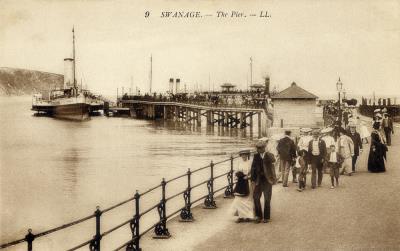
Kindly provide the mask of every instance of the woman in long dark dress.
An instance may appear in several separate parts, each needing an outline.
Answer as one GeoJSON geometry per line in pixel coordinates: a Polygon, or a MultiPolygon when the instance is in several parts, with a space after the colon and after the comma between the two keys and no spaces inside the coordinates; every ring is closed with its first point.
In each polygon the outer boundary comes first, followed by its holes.
{"type": "Polygon", "coordinates": [[[368,160],[368,171],[373,172],[385,172],[385,164],[384,160],[386,157],[387,146],[383,143],[384,142],[383,137],[379,131],[380,123],[376,121],[373,125],[373,130],[371,134],[371,143],[369,155],[368,160]]]}

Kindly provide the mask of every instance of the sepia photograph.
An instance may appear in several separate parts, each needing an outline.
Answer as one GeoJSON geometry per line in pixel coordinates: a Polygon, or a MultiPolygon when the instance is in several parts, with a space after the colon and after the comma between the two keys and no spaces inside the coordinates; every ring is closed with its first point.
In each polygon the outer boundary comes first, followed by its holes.
{"type": "Polygon", "coordinates": [[[107,250],[146,251],[270,250],[317,251],[400,251],[400,54],[400,0],[201,0],[0,0],[0,250],[10,251],[107,250]]]}

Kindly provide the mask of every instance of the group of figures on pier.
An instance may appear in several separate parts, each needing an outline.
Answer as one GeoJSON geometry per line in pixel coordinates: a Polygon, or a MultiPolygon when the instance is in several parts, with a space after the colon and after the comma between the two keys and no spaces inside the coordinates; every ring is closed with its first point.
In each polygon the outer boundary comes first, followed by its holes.
{"type": "Polygon", "coordinates": [[[132,95],[124,94],[121,98],[121,100],[136,100],[158,102],[179,102],[191,104],[212,106],[215,107],[221,106],[238,107],[257,108],[262,109],[266,108],[268,103],[268,99],[266,95],[262,93],[256,92],[251,92],[250,91],[246,92],[222,93],[216,92],[194,93],[163,94],[159,93],[160,94],[155,93],[152,95],[147,94],[143,95],[132,95]]]}
{"type": "Polygon", "coordinates": [[[356,109],[348,109],[349,121],[342,121],[322,129],[300,128],[300,137],[291,137],[291,130],[286,130],[284,136],[259,139],[255,146],[257,151],[251,162],[249,150],[239,152],[241,158],[235,169],[236,183],[234,190],[235,197],[231,209],[231,214],[237,217],[236,222],[251,221],[256,223],[263,222],[267,223],[270,219],[272,185],[279,183],[284,187],[289,187],[290,170],[292,174],[292,184],[297,184],[300,193],[306,189],[307,177],[311,169],[311,190],[322,186],[323,174],[329,174],[331,183],[330,189],[338,188],[340,175],[352,176],[359,168],[357,164],[358,158],[369,145],[368,162],[368,171],[373,173],[386,171],[385,163],[387,158],[387,152],[391,143],[391,134],[394,134],[393,119],[387,114],[385,109],[375,111],[372,123],[372,130],[370,134],[365,123],[356,115],[356,109]],[[264,214],[261,214],[260,194],[264,193],[264,214]]]}

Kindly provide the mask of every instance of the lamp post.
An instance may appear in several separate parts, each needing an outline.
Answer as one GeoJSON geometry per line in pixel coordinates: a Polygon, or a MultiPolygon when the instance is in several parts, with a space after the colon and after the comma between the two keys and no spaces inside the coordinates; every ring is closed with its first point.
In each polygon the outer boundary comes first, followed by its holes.
{"type": "Polygon", "coordinates": [[[340,94],[342,90],[343,86],[343,84],[340,79],[340,76],[337,83],[336,82],[336,86],[338,93],[338,110],[339,114],[338,115],[338,119],[339,127],[341,127],[342,123],[342,118],[341,103],[341,99],[340,94]]]}

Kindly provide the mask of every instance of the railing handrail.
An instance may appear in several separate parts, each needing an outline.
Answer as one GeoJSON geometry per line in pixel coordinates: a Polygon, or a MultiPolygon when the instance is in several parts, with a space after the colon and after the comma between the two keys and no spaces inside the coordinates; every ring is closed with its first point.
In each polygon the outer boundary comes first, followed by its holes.
{"type": "MultiPolygon", "coordinates": [[[[131,201],[135,201],[139,197],[143,196],[153,191],[158,188],[165,186],[166,184],[176,180],[180,179],[197,172],[205,169],[211,167],[224,163],[228,161],[232,161],[240,156],[236,155],[234,158],[232,154],[231,157],[227,159],[214,163],[212,163],[206,166],[202,167],[181,175],[179,175],[166,181],[163,178],[163,183],[162,183],[151,188],[140,194],[138,193],[134,196],[121,202],[115,204],[103,210],[98,210],[90,215],[57,227],[41,232],[37,234],[32,234],[30,228],[28,235],[24,238],[3,244],[0,245],[0,249],[6,248],[12,246],[25,242],[29,243],[29,237],[33,238],[30,241],[31,242],[36,238],[50,234],[75,225],[96,217],[99,212],[99,218],[102,213],[110,211],[119,207],[131,201]]],[[[129,223],[133,219],[129,219],[104,232],[98,236],[94,236],[93,238],[78,245],[68,250],[75,250],[80,248],[86,245],[91,243],[96,238],[100,238],[105,236],[113,232],[123,226],[129,223]]],[[[153,210],[159,207],[161,203],[165,203],[170,200],[184,193],[188,190],[186,189],[167,198],[166,198],[147,209],[137,215],[139,218],[144,215],[153,210]]],[[[209,179],[206,180],[199,183],[189,187],[192,189],[199,187],[199,186],[209,182],[209,179]]],[[[146,230],[141,233],[139,237],[146,233],[152,229],[163,220],[158,220],[151,228],[146,230]]],[[[232,170],[227,172],[211,178],[214,180],[229,174],[232,170]]],[[[177,211],[165,217],[165,221],[166,220],[177,213],[186,207],[182,207],[177,211]]],[[[210,195],[205,195],[191,202],[191,205],[205,198],[210,195]]],[[[213,194],[231,185],[232,184],[228,184],[228,185],[215,191],[213,194]]],[[[133,237],[125,246],[134,241],[133,237]]]]}

